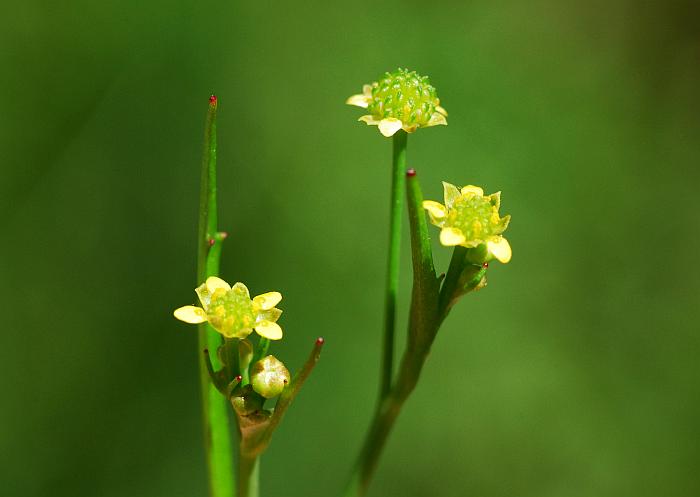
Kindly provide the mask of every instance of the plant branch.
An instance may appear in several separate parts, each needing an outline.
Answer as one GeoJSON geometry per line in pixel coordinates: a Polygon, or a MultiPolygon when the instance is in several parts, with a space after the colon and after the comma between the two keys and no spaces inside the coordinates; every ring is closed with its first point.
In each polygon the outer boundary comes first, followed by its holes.
{"type": "MultiPolygon", "coordinates": [[[[222,342],[221,336],[206,323],[199,326],[199,335],[198,342],[200,361],[200,378],[202,394],[203,427],[208,470],[209,492],[211,497],[235,497],[233,469],[233,453],[228,413],[228,403],[225,397],[220,394],[210,378],[208,368],[221,367],[218,357],[214,354],[210,359],[214,364],[207,364],[208,355],[201,354],[202,350],[217,350],[222,342]]],[[[210,99],[205,128],[204,150],[202,164],[199,215],[197,285],[201,284],[210,276],[218,276],[219,270],[221,247],[225,234],[218,233],[217,223],[216,174],[216,114],[218,103],[213,95],[210,99]]]]}
{"type": "Polygon", "coordinates": [[[405,180],[407,133],[400,129],[393,137],[392,170],[392,177],[390,215],[389,252],[386,281],[384,334],[380,389],[380,402],[389,392],[391,388],[393,369],[396,311],[396,307],[399,279],[402,215],[403,217],[403,196],[405,180]]]}
{"type": "Polygon", "coordinates": [[[397,376],[396,380],[386,396],[382,398],[368,432],[355,469],[345,495],[349,497],[363,496],[366,492],[384,447],[401,409],[417,384],[424,364],[434,340],[440,322],[438,318],[440,280],[436,277],[433,262],[431,244],[422,204],[422,193],[414,170],[409,170],[406,174],[408,178],[406,189],[410,225],[413,268],[413,285],[407,344],[397,376]]]}

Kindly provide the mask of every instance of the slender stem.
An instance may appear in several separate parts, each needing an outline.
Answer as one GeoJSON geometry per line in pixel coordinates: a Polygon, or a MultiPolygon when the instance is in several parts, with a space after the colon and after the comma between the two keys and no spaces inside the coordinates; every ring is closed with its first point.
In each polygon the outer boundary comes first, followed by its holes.
{"type": "Polygon", "coordinates": [[[349,485],[345,493],[345,497],[357,497],[365,494],[376,468],[383,449],[404,404],[416,386],[436,334],[440,322],[437,318],[439,290],[439,280],[435,274],[430,243],[425,216],[422,206],[422,195],[415,170],[409,170],[406,191],[410,224],[413,267],[413,288],[407,345],[395,381],[386,395],[381,399],[367,435],[349,485]]]}
{"type": "Polygon", "coordinates": [[[251,457],[241,454],[239,462],[239,470],[238,493],[239,497],[259,497],[259,474],[260,456],[251,456],[251,457]]]}
{"type": "Polygon", "coordinates": [[[443,320],[452,305],[451,301],[459,283],[460,277],[465,264],[466,248],[461,246],[456,246],[453,250],[453,252],[447,273],[440,293],[439,314],[443,320]]]}
{"type": "MultiPolygon", "coordinates": [[[[208,469],[209,491],[211,497],[234,497],[233,453],[228,413],[228,406],[225,398],[218,391],[210,379],[202,350],[216,351],[222,342],[220,335],[207,324],[199,326],[200,379],[202,391],[203,426],[208,469]]],[[[202,166],[199,217],[197,285],[203,283],[207,277],[218,275],[221,249],[223,238],[217,231],[216,184],[216,121],[217,99],[213,96],[210,100],[205,129],[205,140],[202,166]]],[[[217,369],[222,366],[216,354],[211,354],[211,359],[217,369]]]]}
{"type": "Polygon", "coordinates": [[[346,497],[356,497],[365,495],[378,464],[381,454],[404,404],[417,384],[421,372],[427,356],[427,351],[420,351],[413,349],[407,349],[404,355],[397,379],[396,385],[389,394],[381,402],[366,437],[357,465],[345,494],[346,497]]]}
{"type": "Polygon", "coordinates": [[[384,335],[382,365],[381,367],[380,400],[387,396],[391,388],[393,369],[396,310],[396,305],[399,281],[401,234],[405,180],[407,135],[404,130],[399,130],[393,137],[392,172],[391,202],[390,215],[389,251],[386,282],[384,335]]]}

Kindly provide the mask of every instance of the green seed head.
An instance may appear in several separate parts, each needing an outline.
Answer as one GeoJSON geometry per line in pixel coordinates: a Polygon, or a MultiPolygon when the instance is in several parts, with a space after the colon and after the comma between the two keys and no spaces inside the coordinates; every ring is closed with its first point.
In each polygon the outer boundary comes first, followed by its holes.
{"type": "Polygon", "coordinates": [[[247,291],[239,286],[234,285],[231,290],[217,289],[211,297],[211,302],[206,310],[208,319],[212,326],[228,337],[244,338],[250,334],[255,323],[256,317],[251,300],[247,291]]]}
{"type": "Polygon", "coordinates": [[[472,194],[468,194],[457,197],[448,213],[445,225],[460,229],[465,236],[467,240],[481,241],[504,232],[508,225],[511,216],[501,218],[498,211],[498,198],[493,195],[489,196],[484,196],[472,194]]]}
{"type": "Polygon", "coordinates": [[[392,73],[387,73],[376,83],[372,85],[371,95],[368,110],[372,115],[380,119],[389,118],[395,118],[401,120],[406,125],[412,125],[423,126],[427,125],[440,102],[435,89],[430,83],[428,76],[420,76],[414,71],[409,71],[405,69],[399,69],[392,73]]]}

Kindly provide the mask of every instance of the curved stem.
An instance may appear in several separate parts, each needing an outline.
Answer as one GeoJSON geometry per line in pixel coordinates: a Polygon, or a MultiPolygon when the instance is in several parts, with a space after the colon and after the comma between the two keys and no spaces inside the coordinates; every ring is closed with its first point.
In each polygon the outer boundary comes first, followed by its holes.
{"type": "Polygon", "coordinates": [[[384,335],[381,374],[380,402],[389,392],[391,388],[393,369],[395,330],[396,312],[396,306],[399,278],[401,237],[401,228],[403,212],[403,203],[405,183],[407,133],[400,129],[393,137],[392,176],[390,218],[389,249],[386,283],[384,335]]]}
{"type": "MultiPolygon", "coordinates": [[[[216,351],[222,342],[221,336],[207,324],[199,325],[200,380],[202,391],[203,427],[207,460],[210,497],[234,497],[233,452],[229,423],[228,405],[224,396],[220,394],[210,379],[205,358],[201,352],[206,349],[216,351]]],[[[225,235],[218,233],[217,227],[216,170],[216,118],[217,102],[216,97],[211,97],[206,122],[204,152],[202,162],[199,217],[197,285],[203,283],[207,277],[218,275],[221,249],[225,235]]],[[[212,354],[211,359],[217,369],[222,366],[216,354],[212,354]]]]}

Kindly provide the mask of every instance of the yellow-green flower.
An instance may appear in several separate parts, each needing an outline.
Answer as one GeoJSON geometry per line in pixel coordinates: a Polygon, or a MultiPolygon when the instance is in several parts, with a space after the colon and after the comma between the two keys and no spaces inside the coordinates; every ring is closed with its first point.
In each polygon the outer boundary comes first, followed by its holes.
{"type": "Polygon", "coordinates": [[[440,101],[427,76],[420,76],[416,72],[405,69],[399,69],[393,73],[386,72],[379,82],[364,85],[362,94],[354,95],[347,99],[346,103],[367,109],[369,114],[363,116],[358,119],[370,125],[377,125],[381,133],[388,138],[401,129],[409,133],[416,131],[419,127],[428,127],[438,125],[447,125],[447,112],[440,105],[440,101]]]}
{"type": "Polygon", "coordinates": [[[282,299],[280,292],[270,292],[254,297],[251,301],[248,289],[243,283],[238,282],[232,287],[225,281],[217,277],[209,277],[204,283],[195,290],[203,307],[189,305],[181,307],[174,311],[174,316],[178,319],[187,323],[198,324],[208,321],[213,328],[227,338],[246,338],[254,329],[260,336],[273,340],[282,339],[283,333],[281,327],[276,323],[283,311],[275,307],[282,299]]]}
{"type": "Polygon", "coordinates": [[[467,185],[460,189],[449,183],[443,182],[445,205],[429,200],[423,202],[423,208],[427,210],[432,224],[441,228],[440,241],[445,246],[461,246],[469,248],[476,248],[480,251],[484,250],[484,260],[495,258],[503,263],[509,262],[512,254],[511,248],[507,240],[501,235],[506,229],[510,220],[510,214],[503,217],[499,216],[500,198],[500,191],[485,197],[483,190],[479,186],[467,185]]]}

